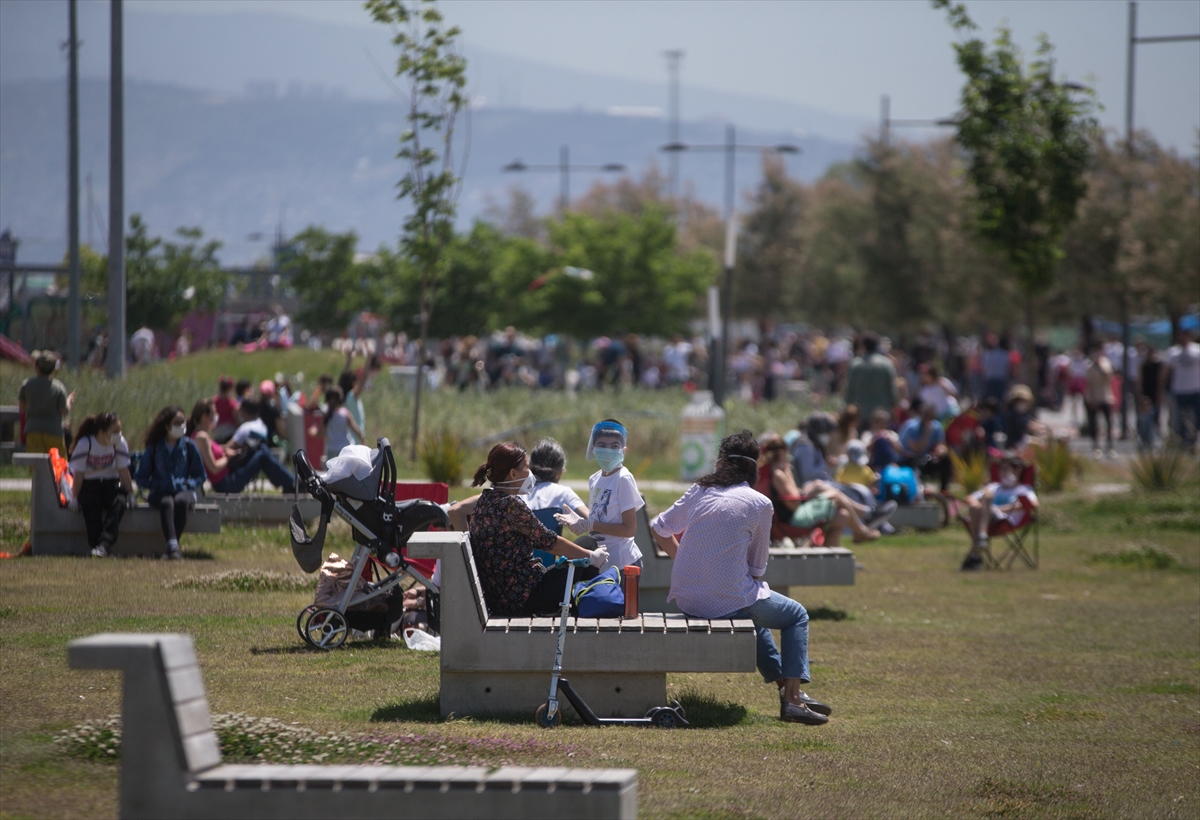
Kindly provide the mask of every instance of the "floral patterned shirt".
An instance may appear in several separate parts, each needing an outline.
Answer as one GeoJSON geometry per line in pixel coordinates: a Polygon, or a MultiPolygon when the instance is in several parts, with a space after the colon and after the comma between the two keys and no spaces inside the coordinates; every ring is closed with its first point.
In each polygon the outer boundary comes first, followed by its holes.
{"type": "Polygon", "coordinates": [[[485,601],[491,614],[501,617],[519,616],[532,591],[542,578],[545,569],[534,556],[533,549],[541,549],[548,552],[553,549],[557,536],[540,523],[519,497],[494,490],[485,490],[474,508],[469,529],[472,548],[485,601]]]}

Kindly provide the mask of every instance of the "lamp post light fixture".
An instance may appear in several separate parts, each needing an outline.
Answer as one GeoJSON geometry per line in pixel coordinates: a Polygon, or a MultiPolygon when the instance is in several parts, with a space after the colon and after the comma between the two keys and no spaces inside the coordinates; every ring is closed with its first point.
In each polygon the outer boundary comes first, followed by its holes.
{"type": "Polygon", "coordinates": [[[607,172],[620,173],[626,171],[626,165],[618,163],[609,163],[597,165],[572,165],[569,160],[569,148],[566,144],[560,147],[560,162],[555,165],[550,164],[532,165],[517,159],[501,168],[505,172],[557,172],[560,176],[560,214],[565,214],[569,206],[569,177],[572,172],[607,172]]]}
{"type": "Polygon", "coordinates": [[[723,152],[725,156],[725,188],[724,217],[726,224],[726,244],[724,258],[723,299],[717,299],[715,285],[710,288],[710,307],[716,304],[720,327],[713,327],[713,350],[710,359],[710,386],[716,404],[723,406],[725,395],[725,360],[728,346],[734,264],[736,257],[736,227],[734,223],[735,159],[737,151],[758,153],[799,154],[803,149],[791,144],[765,145],[737,144],[734,125],[728,124],[726,128],[726,142],[719,145],[698,145],[675,141],[662,146],[661,150],[673,156],[683,152],[723,152]]]}
{"type": "Polygon", "coordinates": [[[880,112],[880,140],[885,147],[890,144],[890,132],[892,127],[921,127],[925,128],[944,127],[955,127],[960,123],[957,117],[947,117],[936,119],[916,119],[894,118],[890,117],[890,96],[884,93],[881,97],[880,112]]]}

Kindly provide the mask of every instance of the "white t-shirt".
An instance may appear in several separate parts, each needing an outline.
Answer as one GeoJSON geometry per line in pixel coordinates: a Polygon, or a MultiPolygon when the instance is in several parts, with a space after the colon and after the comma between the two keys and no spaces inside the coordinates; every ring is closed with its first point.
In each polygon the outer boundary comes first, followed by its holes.
{"type": "MultiPolygon", "coordinates": [[[[623,511],[640,509],[644,504],[635,480],[627,468],[623,466],[611,475],[605,476],[599,470],[589,478],[589,506],[592,522],[611,524],[621,524],[623,511]]],[[[612,566],[622,567],[632,564],[643,557],[632,536],[627,538],[592,532],[593,537],[608,550],[609,558],[602,570],[612,566]]]]}
{"type": "Polygon", "coordinates": [[[291,336],[290,329],[291,324],[289,316],[284,315],[273,317],[268,321],[266,328],[267,343],[276,344],[286,341],[290,341],[291,336]]]}
{"type": "Polygon", "coordinates": [[[269,437],[269,432],[264,422],[260,419],[251,419],[241,424],[234,433],[231,440],[235,444],[243,446],[253,437],[265,442],[269,437]]]}
{"type": "Polygon", "coordinates": [[[586,506],[575,491],[565,485],[550,481],[539,481],[529,496],[519,496],[533,511],[551,509],[562,513],[562,505],[566,504],[573,510],[586,506]]]}
{"type": "Polygon", "coordinates": [[[1171,378],[1170,389],[1173,394],[1182,395],[1200,393],[1200,343],[1190,342],[1185,345],[1171,347],[1168,360],[1171,371],[1171,378]]]}
{"type": "Polygon", "coordinates": [[[1025,518],[1026,513],[1024,507],[1019,507],[1007,513],[1000,512],[997,508],[1010,505],[1022,498],[1027,498],[1036,504],[1037,500],[1036,492],[1030,486],[1023,484],[1018,484],[1008,489],[996,481],[988,484],[982,489],[973,493],[972,497],[979,499],[989,488],[994,494],[992,504],[992,517],[997,520],[1006,520],[1014,527],[1019,526],[1025,518]]]}
{"type": "Polygon", "coordinates": [[[689,375],[688,366],[689,358],[692,352],[692,345],[684,340],[678,343],[667,345],[663,352],[663,359],[668,369],[669,378],[673,381],[686,381],[689,375]]]}
{"type": "Polygon", "coordinates": [[[70,462],[70,466],[75,475],[81,475],[85,480],[116,479],[120,476],[117,470],[130,467],[130,458],[128,444],[123,435],[108,445],[103,445],[93,436],[87,436],[76,441],[70,462]]]}

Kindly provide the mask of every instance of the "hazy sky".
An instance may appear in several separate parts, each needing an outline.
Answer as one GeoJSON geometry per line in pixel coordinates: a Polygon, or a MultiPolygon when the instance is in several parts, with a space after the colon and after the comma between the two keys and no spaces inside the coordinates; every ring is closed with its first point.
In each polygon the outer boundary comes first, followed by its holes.
{"type": "MultiPolygon", "coordinates": [[[[683,116],[687,118],[687,85],[776,98],[867,118],[877,118],[881,93],[891,95],[893,118],[934,118],[952,113],[961,81],[950,46],[954,37],[943,16],[921,0],[810,2],[614,0],[541,0],[443,0],[447,18],[462,26],[467,44],[512,56],[592,73],[665,83],[664,49],[683,48],[683,116]]],[[[1018,43],[1031,53],[1038,33],[1047,33],[1057,48],[1057,71],[1066,78],[1093,84],[1106,110],[1100,115],[1106,127],[1123,127],[1128,3],[1117,0],[975,0],[967,3],[969,12],[989,37],[999,23],[1008,22],[1018,43]]],[[[1136,123],[1187,154],[1195,154],[1200,117],[1200,42],[1138,46],[1136,123]]],[[[127,0],[128,7],[161,14],[236,14],[252,12],[299,16],[347,25],[372,25],[357,0],[127,0]]],[[[1139,5],[1139,35],[1200,34],[1200,3],[1193,0],[1143,0],[1139,5]]]]}

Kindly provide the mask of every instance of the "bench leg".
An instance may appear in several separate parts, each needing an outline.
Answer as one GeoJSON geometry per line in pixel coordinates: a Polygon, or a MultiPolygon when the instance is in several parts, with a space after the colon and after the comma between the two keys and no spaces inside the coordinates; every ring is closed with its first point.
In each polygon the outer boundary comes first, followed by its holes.
{"type": "MultiPolygon", "coordinates": [[[[551,672],[451,672],[443,670],[441,674],[440,703],[441,716],[474,716],[513,714],[527,716],[531,722],[538,706],[547,701],[551,672]]],[[[600,717],[642,717],[649,709],[666,704],[666,673],[577,673],[567,668],[564,673],[592,710],[600,717]]],[[[562,700],[569,714],[574,714],[568,702],[562,700]]]]}

